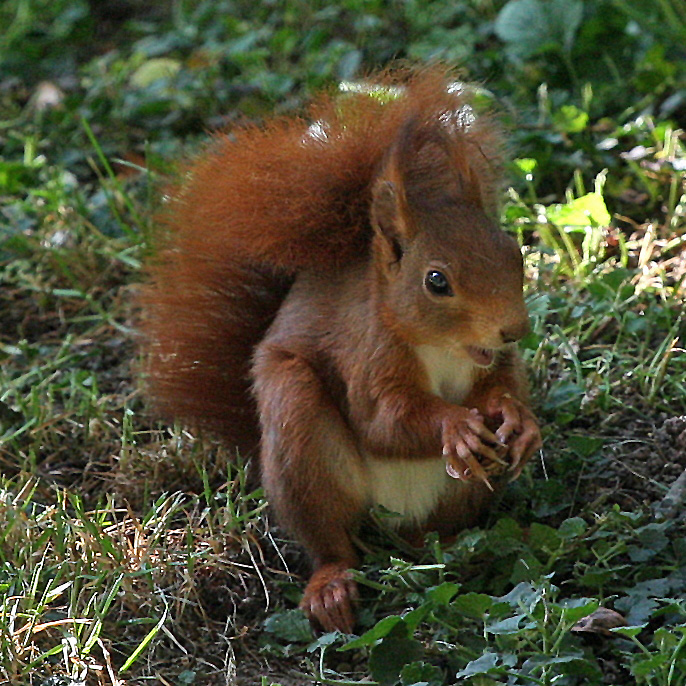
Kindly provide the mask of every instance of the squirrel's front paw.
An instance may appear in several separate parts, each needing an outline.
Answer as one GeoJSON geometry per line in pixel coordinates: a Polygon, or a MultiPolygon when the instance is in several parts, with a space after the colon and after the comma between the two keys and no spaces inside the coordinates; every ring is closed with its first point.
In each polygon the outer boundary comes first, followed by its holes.
{"type": "Polygon", "coordinates": [[[484,423],[481,413],[475,409],[469,410],[465,408],[458,407],[443,421],[442,430],[443,454],[446,459],[446,469],[449,475],[456,479],[467,480],[473,477],[477,478],[485,483],[489,489],[493,490],[488,478],[488,473],[494,471],[490,466],[501,467],[506,464],[502,458],[506,448],[494,433],[489,430],[484,423]],[[484,457],[490,464],[484,468],[479,459],[484,457]]]}
{"type": "Polygon", "coordinates": [[[500,426],[496,429],[495,434],[500,442],[507,445],[510,462],[509,469],[513,472],[512,479],[516,479],[520,474],[525,464],[542,446],[542,440],[540,430],[535,417],[526,405],[506,392],[492,396],[489,400],[486,409],[488,416],[501,420],[500,426]]]}

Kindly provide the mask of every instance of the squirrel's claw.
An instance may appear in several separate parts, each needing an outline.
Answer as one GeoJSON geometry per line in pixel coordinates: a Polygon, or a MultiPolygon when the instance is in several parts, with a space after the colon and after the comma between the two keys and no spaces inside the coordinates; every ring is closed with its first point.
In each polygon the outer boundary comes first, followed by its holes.
{"type": "Polygon", "coordinates": [[[502,424],[495,432],[500,442],[507,444],[510,461],[511,480],[518,478],[524,466],[529,459],[542,445],[540,430],[533,414],[523,403],[506,392],[491,399],[488,408],[489,416],[502,416],[502,424]]]}
{"type": "Polygon", "coordinates": [[[542,440],[540,431],[536,422],[529,417],[525,417],[522,423],[522,428],[521,433],[517,436],[512,445],[511,450],[512,461],[510,469],[513,473],[511,479],[514,480],[519,477],[524,466],[528,461],[542,446],[542,440]]]}
{"type": "Polygon", "coordinates": [[[443,449],[443,453],[446,458],[446,471],[453,478],[460,480],[469,480],[473,476],[480,480],[492,491],[493,489],[486,472],[475,455],[469,443],[473,445],[482,445],[483,449],[488,449],[475,437],[467,439],[459,438],[451,445],[445,445],[443,449]]]}
{"type": "Polygon", "coordinates": [[[461,407],[458,412],[443,423],[443,454],[446,459],[446,470],[451,477],[461,480],[468,480],[474,477],[483,482],[489,489],[493,490],[487,471],[479,461],[480,457],[493,462],[502,462],[499,452],[499,442],[495,435],[485,426],[482,415],[476,410],[466,410],[461,407]]]}
{"type": "Polygon", "coordinates": [[[450,477],[460,480],[467,480],[471,479],[473,470],[477,478],[485,484],[489,490],[494,491],[493,487],[491,484],[487,474],[474,458],[474,466],[464,467],[456,464],[454,460],[448,460],[446,463],[446,471],[450,477]]]}
{"type": "Polygon", "coordinates": [[[476,409],[472,409],[468,411],[466,422],[469,428],[481,441],[490,444],[498,445],[502,442],[486,425],[480,412],[476,409]]]}
{"type": "Polygon", "coordinates": [[[488,411],[490,417],[502,417],[502,423],[495,433],[500,443],[504,444],[508,444],[513,434],[519,433],[522,421],[521,409],[524,407],[508,393],[504,393],[490,401],[488,411]]]}

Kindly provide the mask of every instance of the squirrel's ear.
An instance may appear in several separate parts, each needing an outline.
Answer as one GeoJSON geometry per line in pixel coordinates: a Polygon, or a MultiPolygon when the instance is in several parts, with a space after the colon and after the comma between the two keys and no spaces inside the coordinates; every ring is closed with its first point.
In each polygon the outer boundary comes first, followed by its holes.
{"type": "Polygon", "coordinates": [[[379,239],[381,249],[388,259],[388,263],[398,263],[403,256],[404,248],[408,238],[407,233],[407,225],[403,215],[402,207],[404,200],[396,183],[382,178],[374,184],[371,211],[372,224],[379,239]]]}
{"type": "Polygon", "coordinates": [[[446,199],[460,203],[482,205],[482,191],[478,176],[469,164],[468,157],[469,151],[459,148],[448,132],[434,122],[430,125],[422,125],[415,120],[411,120],[402,132],[397,142],[396,157],[397,172],[402,180],[403,191],[409,207],[422,206],[430,207],[446,199]]]}

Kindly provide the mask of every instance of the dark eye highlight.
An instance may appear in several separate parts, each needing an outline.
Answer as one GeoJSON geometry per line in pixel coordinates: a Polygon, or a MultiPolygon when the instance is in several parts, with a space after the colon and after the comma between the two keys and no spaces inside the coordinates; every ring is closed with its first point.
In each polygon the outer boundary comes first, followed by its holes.
{"type": "Polygon", "coordinates": [[[439,296],[452,296],[453,292],[446,276],[441,272],[437,270],[430,270],[426,275],[424,279],[424,284],[428,291],[433,294],[439,296]]]}

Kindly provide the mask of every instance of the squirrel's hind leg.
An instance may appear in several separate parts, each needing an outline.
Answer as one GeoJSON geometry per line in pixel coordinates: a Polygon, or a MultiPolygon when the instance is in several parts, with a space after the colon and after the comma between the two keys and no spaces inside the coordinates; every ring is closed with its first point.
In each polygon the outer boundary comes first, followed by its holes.
{"type": "Polygon", "coordinates": [[[326,631],[339,630],[351,633],[354,623],[354,602],[358,591],[349,570],[358,563],[350,535],[364,510],[365,496],[362,463],[353,438],[342,417],[308,361],[287,350],[264,343],[257,350],[253,370],[262,433],[261,456],[262,479],[268,498],[279,519],[305,546],[313,561],[314,571],[305,591],[301,606],[315,626],[326,631]]]}

